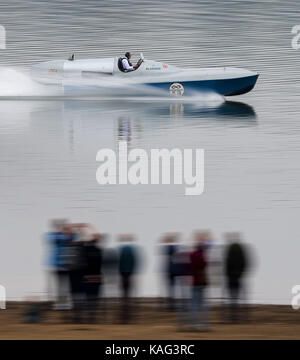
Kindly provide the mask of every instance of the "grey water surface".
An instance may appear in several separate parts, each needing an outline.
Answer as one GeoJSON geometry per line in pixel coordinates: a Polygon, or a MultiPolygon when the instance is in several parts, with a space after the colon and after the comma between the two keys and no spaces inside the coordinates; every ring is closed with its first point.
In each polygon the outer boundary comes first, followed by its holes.
{"type": "Polygon", "coordinates": [[[182,233],[182,241],[187,241],[194,229],[211,229],[217,242],[222,242],[223,231],[234,230],[241,231],[246,242],[253,245],[257,260],[251,284],[251,299],[256,302],[290,303],[292,287],[300,282],[300,232],[299,228],[300,206],[300,115],[300,74],[299,70],[300,52],[291,47],[291,28],[299,22],[300,1],[150,1],[32,1],[2,0],[0,6],[0,24],[6,28],[7,48],[0,50],[0,96],[23,95],[17,99],[0,99],[0,283],[6,287],[9,298],[21,299],[30,294],[43,294],[45,290],[45,254],[43,234],[48,230],[48,220],[54,217],[66,217],[72,221],[91,222],[102,231],[111,234],[112,243],[117,233],[134,232],[147,255],[141,288],[141,295],[157,295],[159,291],[155,247],[162,232],[177,231],[182,233]],[[25,73],[31,66],[42,61],[67,58],[74,51],[77,58],[97,58],[118,56],[129,50],[137,60],[140,51],[148,58],[179,66],[195,67],[228,66],[247,68],[260,74],[257,85],[251,93],[223,100],[219,98],[170,101],[158,98],[72,99],[23,99],[35,86],[25,73]],[[180,148],[203,148],[205,152],[205,190],[201,196],[184,196],[184,185],[122,185],[100,186],[96,181],[96,152],[103,147],[117,150],[119,140],[127,140],[131,148],[180,148]]]}

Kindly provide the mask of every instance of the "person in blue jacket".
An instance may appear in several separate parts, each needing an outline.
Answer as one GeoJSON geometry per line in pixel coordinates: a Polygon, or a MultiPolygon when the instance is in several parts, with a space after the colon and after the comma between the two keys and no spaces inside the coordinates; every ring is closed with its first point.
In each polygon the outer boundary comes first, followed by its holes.
{"type": "Polygon", "coordinates": [[[52,223],[53,231],[47,234],[47,242],[50,249],[50,255],[48,263],[51,272],[54,276],[56,285],[55,306],[56,309],[64,309],[68,307],[68,281],[69,283],[68,274],[68,254],[69,242],[71,241],[70,237],[67,232],[65,232],[66,220],[53,220],[52,223]]]}

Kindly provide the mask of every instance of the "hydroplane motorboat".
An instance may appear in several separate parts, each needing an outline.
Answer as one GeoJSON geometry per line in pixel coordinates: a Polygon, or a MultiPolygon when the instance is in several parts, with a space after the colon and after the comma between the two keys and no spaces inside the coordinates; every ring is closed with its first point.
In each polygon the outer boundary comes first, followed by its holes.
{"type": "Polygon", "coordinates": [[[43,62],[33,66],[31,72],[34,79],[43,84],[56,85],[63,89],[64,94],[73,94],[80,93],[83,89],[88,90],[90,94],[96,94],[101,89],[105,91],[111,89],[115,90],[120,89],[130,93],[133,88],[140,94],[146,89],[158,91],[162,94],[174,96],[188,96],[200,92],[211,92],[219,94],[223,96],[231,96],[245,94],[253,89],[260,74],[249,70],[240,68],[228,67],[192,68],[182,68],[164,63],[146,59],[141,55],[141,65],[134,71],[124,72],[120,65],[120,58],[86,59],[75,59],[73,55],[67,60],[58,60],[43,62]]]}

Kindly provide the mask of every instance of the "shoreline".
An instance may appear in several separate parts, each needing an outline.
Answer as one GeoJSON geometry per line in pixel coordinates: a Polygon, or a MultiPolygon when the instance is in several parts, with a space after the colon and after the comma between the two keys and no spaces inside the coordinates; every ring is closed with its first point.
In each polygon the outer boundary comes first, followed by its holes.
{"type": "Polygon", "coordinates": [[[178,331],[178,313],[174,312],[164,311],[162,307],[164,303],[156,301],[140,301],[140,299],[133,299],[135,307],[134,323],[122,324],[118,322],[119,302],[117,301],[104,305],[106,309],[105,314],[100,311],[104,309],[100,305],[99,317],[96,324],[78,323],[74,324],[67,321],[66,316],[69,312],[68,310],[60,311],[54,311],[50,303],[38,303],[41,307],[41,322],[36,324],[32,323],[25,323],[25,315],[28,311],[30,305],[37,303],[25,302],[7,302],[7,310],[0,310],[0,339],[62,339],[134,340],[152,340],[156,339],[165,340],[229,339],[300,339],[300,313],[286,305],[247,305],[247,320],[244,313],[241,322],[232,324],[225,321],[226,307],[218,305],[210,306],[210,332],[178,331]]]}

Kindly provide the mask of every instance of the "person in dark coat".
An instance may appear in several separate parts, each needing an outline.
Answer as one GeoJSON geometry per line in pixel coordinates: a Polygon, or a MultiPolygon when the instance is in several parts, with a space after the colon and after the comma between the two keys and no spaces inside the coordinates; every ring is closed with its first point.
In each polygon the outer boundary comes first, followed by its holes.
{"type": "Polygon", "coordinates": [[[177,238],[177,234],[166,234],[161,242],[161,254],[164,260],[163,267],[163,272],[165,281],[167,297],[167,309],[172,312],[175,308],[175,297],[176,277],[178,274],[178,267],[176,263],[176,256],[178,249],[177,238]]]}
{"type": "Polygon", "coordinates": [[[98,305],[101,294],[102,280],[102,263],[103,255],[102,248],[98,245],[103,239],[105,235],[99,234],[94,234],[91,239],[84,244],[83,253],[85,265],[84,274],[84,285],[86,300],[86,310],[87,320],[89,323],[96,322],[97,318],[98,305]]]}
{"type": "Polygon", "coordinates": [[[225,273],[227,290],[229,294],[230,302],[229,306],[230,318],[231,322],[236,322],[240,320],[239,308],[239,304],[242,288],[243,290],[243,283],[244,277],[248,269],[249,264],[247,252],[245,247],[240,241],[240,237],[238,233],[227,233],[226,237],[228,244],[225,251],[225,257],[224,261],[225,267],[225,273]]]}
{"type": "Polygon", "coordinates": [[[206,296],[206,289],[208,284],[207,273],[206,246],[205,242],[207,238],[206,233],[196,233],[196,243],[195,248],[190,257],[191,265],[192,287],[191,310],[191,323],[195,328],[195,330],[208,330],[208,308],[206,296]]]}
{"type": "Polygon", "coordinates": [[[187,245],[182,244],[177,247],[174,260],[175,267],[176,291],[176,304],[178,320],[178,327],[183,329],[187,324],[189,320],[190,289],[191,279],[191,249],[187,245]]]}
{"type": "Polygon", "coordinates": [[[68,271],[69,275],[71,296],[73,313],[72,316],[72,322],[77,323],[81,323],[83,320],[83,315],[85,294],[84,285],[84,271],[86,266],[84,253],[85,235],[85,229],[87,228],[87,224],[80,224],[69,224],[65,230],[68,235],[69,239],[69,244],[67,254],[68,271]]]}
{"type": "Polygon", "coordinates": [[[121,243],[119,255],[119,268],[121,291],[121,296],[122,300],[121,307],[121,323],[129,323],[132,319],[132,309],[130,297],[131,297],[134,286],[134,277],[137,271],[139,259],[138,258],[138,252],[136,246],[132,243],[134,239],[132,235],[121,235],[120,238],[121,243]]]}

